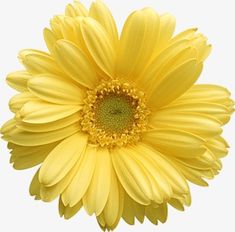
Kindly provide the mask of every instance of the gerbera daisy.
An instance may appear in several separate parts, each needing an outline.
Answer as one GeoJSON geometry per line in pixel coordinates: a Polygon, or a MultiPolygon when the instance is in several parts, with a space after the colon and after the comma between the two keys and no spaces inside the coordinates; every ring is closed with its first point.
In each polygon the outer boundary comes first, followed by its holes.
{"type": "Polygon", "coordinates": [[[228,122],[233,111],[234,102],[230,98],[229,91],[220,86],[195,84],[202,70],[203,63],[211,51],[211,46],[207,44],[207,39],[193,28],[174,36],[175,20],[171,14],[158,15],[151,7],[133,12],[128,18],[119,38],[115,22],[108,8],[100,1],[94,2],[88,10],[78,1],[66,7],[65,15],[55,16],[51,21],[51,28],[44,29],[44,36],[49,52],[28,49],[20,52],[18,57],[26,69],[9,74],[7,78],[8,84],[19,92],[9,103],[11,111],[16,115],[0,129],[11,151],[11,162],[16,169],[25,169],[41,164],[30,185],[30,194],[38,199],[48,202],[59,197],[59,213],[67,219],[74,216],[83,206],[89,215],[95,214],[102,229],[114,230],[121,217],[129,224],[134,224],[135,218],[142,222],[146,216],[153,224],[166,221],[168,204],[180,210],[191,203],[188,181],[203,186],[207,185],[206,179],[212,179],[222,168],[220,159],[227,154],[228,143],[221,137],[222,126],[228,122]]]}

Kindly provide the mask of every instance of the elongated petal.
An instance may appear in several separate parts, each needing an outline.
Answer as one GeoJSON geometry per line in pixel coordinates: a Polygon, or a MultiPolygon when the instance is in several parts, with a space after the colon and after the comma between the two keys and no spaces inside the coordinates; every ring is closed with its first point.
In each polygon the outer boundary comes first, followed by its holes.
{"type": "Polygon", "coordinates": [[[31,76],[28,72],[24,71],[16,71],[18,72],[9,73],[6,79],[8,85],[20,92],[28,91],[27,87],[27,83],[31,76]]]}
{"type": "Polygon", "coordinates": [[[27,131],[32,132],[44,132],[56,130],[67,127],[68,126],[75,123],[79,123],[80,118],[81,120],[81,115],[78,113],[76,113],[69,116],[52,122],[46,123],[27,123],[22,121],[18,121],[17,124],[17,128],[27,131]]]}
{"type": "Polygon", "coordinates": [[[74,4],[69,4],[66,6],[65,15],[72,17],[85,16],[89,15],[88,14],[88,12],[84,5],[79,1],[74,1],[74,4]]]}
{"type": "Polygon", "coordinates": [[[160,83],[164,76],[164,73],[166,74],[166,70],[165,72],[163,72],[163,70],[170,60],[172,60],[185,49],[189,47],[189,43],[185,40],[182,40],[175,43],[174,43],[166,48],[159,54],[151,60],[151,61],[144,70],[140,73],[139,77],[136,78],[136,81],[139,87],[148,93],[155,86],[160,83]]]}
{"type": "Polygon", "coordinates": [[[160,23],[159,38],[157,44],[156,51],[157,55],[160,51],[166,47],[173,35],[175,29],[176,23],[175,17],[170,14],[165,14],[160,16],[160,23]]]}
{"type": "Polygon", "coordinates": [[[107,201],[110,190],[111,184],[111,175],[110,177],[111,169],[111,164],[110,155],[107,149],[98,149],[95,155],[96,157],[96,164],[93,176],[91,182],[87,191],[83,198],[83,203],[84,207],[88,213],[88,214],[92,215],[91,214],[95,213],[95,215],[99,215],[102,211],[104,208],[107,201]]]}
{"type": "Polygon", "coordinates": [[[64,74],[60,69],[52,57],[48,54],[40,51],[34,50],[24,50],[20,52],[19,57],[22,62],[28,71],[29,73],[36,74],[46,73],[53,74],[61,76],[64,76],[64,74]]]}
{"type": "Polygon", "coordinates": [[[119,46],[119,51],[117,61],[117,75],[121,77],[125,77],[134,80],[147,64],[147,63],[152,55],[157,41],[159,30],[160,19],[156,12],[149,8],[142,9],[144,10],[133,12],[128,18],[124,26],[121,36],[119,46]]]}
{"type": "Polygon", "coordinates": [[[109,35],[112,41],[114,46],[117,46],[118,38],[118,33],[117,29],[116,24],[110,11],[108,8],[102,1],[98,0],[91,5],[89,13],[89,16],[93,18],[101,24],[105,29],[109,35]]]}
{"type": "Polygon", "coordinates": [[[205,140],[197,136],[190,133],[188,133],[184,131],[168,129],[164,129],[160,130],[155,130],[145,133],[143,138],[144,142],[146,142],[150,144],[156,148],[158,150],[170,156],[174,156],[186,158],[189,158],[197,156],[203,154],[206,150],[205,145],[204,147],[205,140]]]}
{"type": "Polygon", "coordinates": [[[111,186],[107,202],[103,211],[104,217],[106,224],[106,225],[111,226],[115,223],[119,216],[119,203],[120,205],[119,199],[120,189],[119,191],[118,181],[115,173],[113,169],[111,172],[111,186]]]}
{"type": "Polygon", "coordinates": [[[183,130],[197,135],[204,138],[207,137],[218,135],[222,132],[221,128],[221,123],[213,118],[214,117],[209,117],[206,115],[195,113],[175,113],[173,118],[171,113],[168,114],[166,111],[162,110],[152,115],[150,124],[151,123],[155,128],[167,128],[183,130]]]}
{"type": "Polygon", "coordinates": [[[91,88],[96,86],[98,80],[95,72],[93,68],[90,64],[87,57],[86,56],[76,45],[65,40],[59,40],[56,44],[54,54],[55,52],[55,57],[57,62],[70,77],[77,82],[82,85],[86,87],[91,88]]]}
{"type": "Polygon", "coordinates": [[[62,199],[65,205],[70,205],[70,207],[72,207],[79,202],[84,195],[88,188],[90,184],[94,171],[96,163],[96,149],[88,146],[85,152],[84,153],[78,168],[76,174],[70,184],[63,193],[62,195],[62,199]]]}
{"type": "Polygon", "coordinates": [[[70,207],[69,205],[65,206],[60,196],[59,203],[59,211],[61,218],[63,215],[65,219],[70,219],[72,217],[81,209],[82,205],[82,201],[78,202],[74,207],[70,207]]]}
{"type": "Polygon", "coordinates": [[[152,161],[157,166],[161,173],[170,185],[174,193],[182,194],[186,194],[189,192],[189,188],[185,179],[182,175],[174,166],[170,159],[154,149],[153,149],[145,144],[140,144],[139,147],[138,147],[142,154],[149,157],[152,161]]]}
{"type": "Polygon", "coordinates": [[[28,101],[21,109],[17,116],[21,119],[20,120],[26,123],[38,124],[47,123],[59,120],[67,117],[77,112],[81,109],[81,106],[73,105],[58,105],[49,103],[42,101],[36,100],[38,101],[28,101]]]}
{"type": "Polygon", "coordinates": [[[203,102],[220,104],[226,107],[230,110],[230,113],[232,113],[234,109],[234,101],[230,98],[231,94],[227,89],[221,86],[205,84],[198,84],[200,85],[195,85],[191,88],[183,95],[178,99],[177,98],[177,102],[186,103],[203,102]]]}
{"type": "Polygon", "coordinates": [[[70,171],[86,148],[87,138],[88,137],[79,133],[77,133],[72,136],[69,137],[63,141],[52,151],[44,162],[40,170],[39,175],[39,182],[46,186],[51,186],[57,183],[70,171]]]}
{"type": "Polygon", "coordinates": [[[116,56],[113,43],[112,43],[110,38],[107,33],[101,25],[95,20],[89,17],[85,18],[81,21],[81,30],[84,42],[89,53],[93,60],[97,65],[97,66],[100,70],[100,71],[109,76],[112,77],[114,76],[114,68],[116,56]]]}
{"type": "Polygon", "coordinates": [[[56,76],[52,75],[46,75],[43,74],[38,76],[34,77],[28,82],[28,86],[29,90],[42,100],[50,102],[57,104],[67,104],[71,105],[82,104],[84,95],[83,90],[74,84],[72,82],[63,80],[56,76]]]}
{"type": "Polygon", "coordinates": [[[3,139],[4,139],[9,142],[24,146],[35,146],[47,144],[55,142],[63,139],[74,134],[80,130],[79,125],[78,126],[77,123],[64,128],[52,131],[46,132],[36,133],[32,132],[24,131],[15,127],[14,127],[8,132],[4,134],[3,139]]]}
{"type": "Polygon", "coordinates": [[[150,182],[147,175],[140,165],[128,154],[126,154],[126,153],[128,149],[121,148],[119,149],[115,149],[112,153],[112,159],[115,170],[119,180],[126,192],[136,201],[142,204],[149,204],[152,197],[151,183],[150,182]]]}
{"type": "Polygon", "coordinates": [[[33,93],[28,92],[24,92],[19,94],[18,94],[11,98],[9,102],[9,106],[11,111],[15,113],[21,109],[24,105],[26,103],[30,101],[34,101],[38,100],[37,97],[32,94],[33,93]]]}
{"type": "Polygon", "coordinates": [[[195,82],[198,78],[202,70],[202,65],[198,65],[196,64],[196,60],[193,59],[188,61],[181,65],[173,71],[166,75],[158,85],[154,88],[150,94],[149,99],[150,102],[156,107],[160,107],[168,104],[180,96],[190,88],[195,82]],[[177,82],[178,83],[177,88],[175,87],[177,82]]]}
{"type": "Polygon", "coordinates": [[[188,103],[190,102],[183,103],[182,101],[178,103],[177,99],[176,101],[172,103],[172,104],[165,108],[170,114],[170,112],[173,114],[177,112],[187,112],[203,114],[213,117],[218,120],[222,123],[224,124],[228,122],[230,118],[230,112],[229,108],[221,104],[213,103],[202,102],[198,101],[199,102],[194,102],[188,103]]]}
{"type": "MultiPolygon", "coordinates": [[[[40,196],[43,201],[48,202],[52,201],[60,195],[66,188],[70,183],[76,173],[77,170],[79,165],[79,157],[78,160],[74,166],[71,169],[60,181],[55,184],[51,186],[46,186],[42,184],[40,186],[40,196]]],[[[39,179],[38,180],[39,182],[39,179]]]]}
{"type": "Polygon", "coordinates": [[[59,39],[56,36],[50,29],[46,28],[45,28],[43,32],[44,40],[50,53],[53,54],[54,50],[54,46],[56,42],[59,39]]]}

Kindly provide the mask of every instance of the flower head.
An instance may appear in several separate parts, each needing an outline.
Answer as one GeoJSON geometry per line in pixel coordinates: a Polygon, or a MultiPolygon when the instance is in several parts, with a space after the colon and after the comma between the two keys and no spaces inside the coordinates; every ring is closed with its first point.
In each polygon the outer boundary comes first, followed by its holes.
{"type": "Polygon", "coordinates": [[[234,102],[230,98],[229,91],[220,86],[195,84],[203,68],[203,63],[211,51],[211,46],[207,44],[207,39],[195,29],[189,29],[175,36],[175,18],[169,14],[158,15],[151,7],[136,11],[129,15],[119,38],[115,22],[108,8],[100,1],[93,3],[88,11],[79,1],[67,5],[65,15],[55,16],[51,21],[51,27],[44,30],[44,36],[49,52],[28,49],[20,52],[18,57],[26,69],[9,74],[7,78],[8,85],[20,92],[9,101],[10,109],[16,115],[2,127],[1,131],[11,151],[11,161],[15,169],[25,169],[41,164],[30,185],[30,195],[47,202],[59,197],[59,213],[67,219],[74,216],[83,206],[89,215],[95,214],[102,229],[114,230],[121,218],[133,225],[136,217],[141,223],[146,216],[152,223],[165,222],[167,218],[167,208],[169,204],[180,210],[190,205],[191,200],[188,181],[203,186],[207,185],[206,179],[210,179],[220,172],[222,165],[220,159],[227,154],[228,143],[221,137],[222,126],[228,122],[233,111],[234,102]]]}

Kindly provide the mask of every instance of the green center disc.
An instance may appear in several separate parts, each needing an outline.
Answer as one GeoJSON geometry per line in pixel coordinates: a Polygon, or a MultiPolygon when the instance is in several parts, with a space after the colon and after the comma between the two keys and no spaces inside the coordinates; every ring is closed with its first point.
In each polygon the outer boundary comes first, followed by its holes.
{"type": "Polygon", "coordinates": [[[125,96],[113,95],[108,95],[110,96],[105,96],[104,99],[103,99],[99,101],[96,110],[96,116],[97,124],[103,129],[107,132],[114,133],[120,133],[125,130],[127,129],[133,124],[134,118],[135,107],[132,105],[132,101],[126,97],[125,96]]]}

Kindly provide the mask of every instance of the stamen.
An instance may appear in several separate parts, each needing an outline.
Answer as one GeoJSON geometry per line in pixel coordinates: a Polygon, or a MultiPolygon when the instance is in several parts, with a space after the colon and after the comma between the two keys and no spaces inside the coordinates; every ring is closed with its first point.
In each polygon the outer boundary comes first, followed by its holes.
{"type": "Polygon", "coordinates": [[[83,131],[89,134],[89,142],[95,145],[98,145],[102,147],[106,146],[110,148],[117,146],[122,146],[139,141],[142,133],[146,130],[147,124],[147,119],[150,112],[147,109],[145,102],[145,97],[143,92],[139,91],[126,82],[122,82],[119,80],[113,80],[111,81],[102,83],[94,90],[88,91],[83,110],[83,115],[81,123],[83,131]]]}

